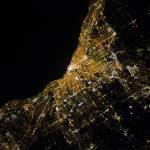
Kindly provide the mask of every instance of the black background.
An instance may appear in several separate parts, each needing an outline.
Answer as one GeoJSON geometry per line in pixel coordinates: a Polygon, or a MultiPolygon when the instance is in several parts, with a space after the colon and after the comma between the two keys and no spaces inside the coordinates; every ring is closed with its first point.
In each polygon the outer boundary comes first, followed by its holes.
{"type": "Polygon", "coordinates": [[[88,10],[88,0],[77,0],[73,1],[69,0],[59,0],[55,1],[47,0],[37,0],[23,1],[17,0],[15,1],[8,1],[1,5],[3,9],[1,16],[1,37],[0,60],[0,104],[12,99],[22,99],[36,94],[41,91],[48,82],[61,77],[64,73],[70,61],[72,55],[77,45],[80,32],[81,25],[84,18],[88,10]]]}

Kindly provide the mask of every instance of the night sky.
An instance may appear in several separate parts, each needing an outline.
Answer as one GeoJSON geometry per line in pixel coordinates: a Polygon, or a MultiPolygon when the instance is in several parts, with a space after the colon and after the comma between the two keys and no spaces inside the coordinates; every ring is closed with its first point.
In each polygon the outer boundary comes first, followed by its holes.
{"type": "Polygon", "coordinates": [[[29,97],[34,95],[40,92],[46,85],[50,81],[60,78],[64,73],[70,61],[72,55],[77,45],[80,32],[81,25],[84,18],[88,10],[88,0],[74,0],[76,1],[60,0],[55,1],[47,0],[36,0],[24,1],[16,0],[18,1],[4,2],[3,6],[3,10],[1,20],[2,28],[1,26],[2,35],[1,33],[2,41],[1,39],[0,58],[0,103],[1,105],[5,102],[12,99],[21,99],[29,97]]]}

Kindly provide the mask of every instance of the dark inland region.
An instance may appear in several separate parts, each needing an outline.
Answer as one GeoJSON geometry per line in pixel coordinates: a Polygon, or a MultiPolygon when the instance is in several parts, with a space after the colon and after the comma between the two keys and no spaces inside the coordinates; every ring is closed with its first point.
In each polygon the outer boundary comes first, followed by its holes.
{"type": "Polygon", "coordinates": [[[0,105],[1,105],[10,100],[15,99],[23,99],[34,95],[38,93],[51,81],[62,77],[65,72],[68,65],[71,59],[72,55],[76,48],[78,42],[78,38],[80,33],[80,29],[83,21],[87,13],[88,9],[88,0],[77,0],[73,1],[63,0],[56,1],[46,0],[40,0],[22,1],[18,0],[16,1],[5,2],[4,9],[1,22],[2,26],[1,30],[3,31],[0,54],[0,105]]]}

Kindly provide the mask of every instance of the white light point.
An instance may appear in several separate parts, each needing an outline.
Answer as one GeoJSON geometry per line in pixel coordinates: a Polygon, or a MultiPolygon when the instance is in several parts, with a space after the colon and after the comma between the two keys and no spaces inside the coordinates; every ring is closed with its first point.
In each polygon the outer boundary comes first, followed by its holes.
{"type": "Polygon", "coordinates": [[[76,65],[69,65],[67,69],[68,73],[69,72],[78,68],[78,66],[76,65]]]}
{"type": "Polygon", "coordinates": [[[36,102],[38,98],[34,98],[33,101],[34,104],[36,102]]]}
{"type": "Polygon", "coordinates": [[[84,55],[83,57],[83,61],[87,60],[88,59],[87,55],[84,55]]]}
{"type": "Polygon", "coordinates": [[[76,81],[79,81],[79,77],[77,75],[75,78],[76,81]]]}

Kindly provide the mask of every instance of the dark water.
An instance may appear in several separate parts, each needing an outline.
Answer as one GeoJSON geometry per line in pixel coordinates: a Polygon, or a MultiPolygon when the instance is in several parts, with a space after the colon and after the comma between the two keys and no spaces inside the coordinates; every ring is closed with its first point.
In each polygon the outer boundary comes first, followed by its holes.
{"type": "Polygon", "coordinates": [[[49,81],[60,78],[64,73],[74,51],[77,45],[79,35],[82,22],[88,10],[88,0],[79,0],[73,1],[61,0],[53,1],[47,0],[43,0],[21,1],[17,0],[12,2],[6,2],[3,6],[4,10],[3,11],[1,23],[2,25],[2,38],[0,52],[0,104],[11,99],[15,99],[17,98],[21,99],[37,94],[49,81]]]}

